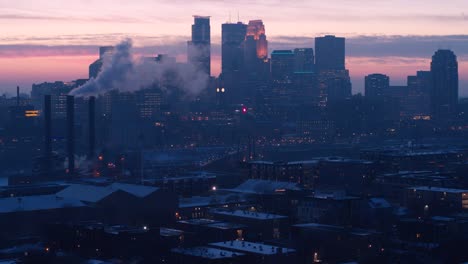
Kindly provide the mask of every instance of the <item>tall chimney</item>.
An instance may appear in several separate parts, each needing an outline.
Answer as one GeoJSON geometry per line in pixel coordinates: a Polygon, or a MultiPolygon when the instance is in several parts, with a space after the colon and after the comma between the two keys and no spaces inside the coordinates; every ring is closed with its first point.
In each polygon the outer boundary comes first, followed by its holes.
{"type": "Polygon", "coordinates": [[[51,95],[45,95],[44,98],[44,105],[43,109],[44,113],[44,141],[45,145],[44,148],[45,166],[46,173],[50,173],[52,163],[51,162],[52,157],[51,126],[51,95]]]}
{"type": "Polygon", "coordinates": [[[92,160],[95,154],[95,98],[96,97],[92,96],[89,99],[88,119],[89,125],[88,127],[89,131],[88,130],[89,138],[89,148],[88,159],[92,160]]]}
{"type": "Polygon", "coordinates": [[[68,171],[70,174],[74,174],[75,170],[75,161],[74,157],[75,151],[74,118],[74,96],[67,95],[67,118],[66,116],[67,121],[67,144],[68,166],[68,171]]]}
{"type": "Polygon", "coordinates": [[[17,87],[17,106],[21,105],[20,104],[20,89],[18,85],[17,87]]]}

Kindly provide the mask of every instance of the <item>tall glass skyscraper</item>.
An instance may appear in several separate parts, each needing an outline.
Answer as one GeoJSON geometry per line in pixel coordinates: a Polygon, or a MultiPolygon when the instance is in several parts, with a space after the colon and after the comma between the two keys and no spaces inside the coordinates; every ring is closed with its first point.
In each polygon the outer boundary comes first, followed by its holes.
{"type": "Polygon", "coordinates": [[[209,75],[210,75],[211,71],[211,58],[210,54],[211,50],[210,33],[210,17],[206,16],[194,16],[194,23],[192,26],[192,37],[191,41],[188,41],[188,61],[193,64],[201,70],[209,75]]]}
{"type": "Polygon", "coordinates": [[[244,54],[243,45],[245,40],[247,29],[247,25],[240,22],[237,23],[228,23],[222,24],[222,73],[225,73],[233,71],[238,71],[243,68],[244,54]]]}
{"type": "Polygon", "coordinates": [[[458,64],[456,55],[450,50],[437,50],[432,58],[431,67],[432,80],[431,103],[431,110],[434,117],[439,118],[449,117],[455,114],[458,102],[458,64]]]}

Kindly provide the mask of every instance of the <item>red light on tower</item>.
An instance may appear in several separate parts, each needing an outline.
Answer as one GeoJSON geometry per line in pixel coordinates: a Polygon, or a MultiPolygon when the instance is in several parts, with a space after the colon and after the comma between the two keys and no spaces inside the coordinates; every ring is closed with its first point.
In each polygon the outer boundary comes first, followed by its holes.
{"type": "Polygon", "coordinates": [[[247,109],[244,105],[244,107],[242,107],[242,113],[245,113],[243,114],[247,113],[247,109]]]}

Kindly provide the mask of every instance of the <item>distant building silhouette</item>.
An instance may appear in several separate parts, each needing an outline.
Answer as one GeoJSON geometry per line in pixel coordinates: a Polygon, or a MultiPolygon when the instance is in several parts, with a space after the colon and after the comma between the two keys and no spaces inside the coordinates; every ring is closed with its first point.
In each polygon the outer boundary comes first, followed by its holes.
{"type": "Polygon", "coordinates": [[[408,114],[415,118],[418,116],[426,116],[430,115],[430,95],[432,84],[432,76],[430,71],[418,71],[416,76],[408,76],[407,83],[408,89],[407,104],[408,110],[408,114]]]}
{"type": "Polygon", "coordinates": [[[319,97],[319,107],[326,107],[330,101],[341,101],[351,96],[352,92],[352,88],[349,73],[345,66],[345,38],[332,36],[333,35],[327,35],[327,36],[315,38],[315,66],[317,74],[319,97]]]}
{"type": "Polygon", "coordinates": [[[295,96],[294,85],[293,86],[294,71],[295,65],[294,54],[292,50],[274,50],[271,54],[271,80],[273,97],[273,101],[275,105],[283,105],[287,110],[287,105],[292,103],[295,96]]]}
{"type": "Polygon", "coordinates": [[[206,16],[194,16],[194,23],[192,26],[192,37],[191,41],[188,41],[188,61],[198,67],[202,70],[209,75],[211,74],[211,54],[210,56],[211,49],[210,26],[210,17],[206,16]]]}
{"type": "Polygon", "coordinates": [[[89,67],[89,79],[94,78],[96,78],[101,70],[103,65],[104,59],[107,56],[111,56],[113,53],[115,48],[112,46],[104,46],[99,48],[99,59],[92,63],[89,67]]]}
{"type": "Polygon", "coordinates": [[[294,71],[297,72],[314,72],[314,63],[315,65],[314,50],[311,48],[297,48],[295,49],[294,50],[294,71]]]}
{"type": "Polygon", "coordinates": [[[238,71],[242,69],[243,65],[243,45],[245,40],[247,29],[247,25],[240,22],[237,23],[228,23],[222,24],[222,72],[225,73],[229,71],[238,71]]]}
{"type": "Polygon", "coordinates": [[[261,59],[266,59],[268,56],[268,42],[266,38],[265,29],[265,27],[262,20],[252,20],[248,22],[247,32],[247,36],[252,36],[256,43],[256,53],[258,58],[261,59]]]}
{"type": "Polygon", "coordinates": [[[318,86],[320,97],[320,101],[319,106],[323,107],[328,105],[329,102],[337,101],[341,101],[352,96],[352,87],[350,78],[348,70],[324,70],[319,72],[318,79],[318,86]]]}
{"type": "Polygon", "coordinates": [[[284,81],[291,80],[295,69],[295,58],[294,54],[292,50],[274,50],[271,54],[271,74],[273,82],[278,81],[284,81]]]}
{"type": "Polygon", "coordinates": [[[455,114],[458,101],[458,64],[456,55],[450,50],[437,50],[432,58],[431,66],[432,80],[431,105],[432,114],[437,118],[448,117],[455,114]]]}
{"type": "Polygon", "coordinates": [[[345,38],[332,36],[333,35],[327,35],[327,36],[315,38],[316,65],[316,66],[319,71],[326,70],[345,70],[345,38]]]}
{"type": "Polygon", "coordinates": [[[374,100],[376,99],[380,99],[382,98],[384,94],[386,89],[388,89],[390,84],[390,80],[388,76],[383,74],[379,74],[377,73],[375,74],[371,74],[365,77],[365,94],[366,98],[374,100]]]}
{"type": "Polygon", "coordinates": [[[235,101],[241,100],[245,95],[244,87],[242,84],[245,70],[244,55],[244,45],[247,29],[247,25],[240,22],[236,23],[228,23],[222,24],[222,66],[221,83],[217,90],[224,98],[227,93],[229,98],[235,101]]]}

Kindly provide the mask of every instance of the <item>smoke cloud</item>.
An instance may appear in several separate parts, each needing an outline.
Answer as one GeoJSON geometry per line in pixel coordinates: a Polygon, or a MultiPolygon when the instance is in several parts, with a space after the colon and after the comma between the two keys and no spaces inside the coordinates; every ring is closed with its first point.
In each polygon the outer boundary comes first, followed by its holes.
{"type": "Polygon", "coordinates": [[[153,58],[135,58],[133,51],[131,39],[126,39],[117,45],[113,54],[104,57],[102,69],[96,78],[91,79],[83,85],[71,91],[70,95],[81,96],[99,95],[113,90],[117,90],[121,92],[131,92],[155,86],[167,92],[172,88],[176,88],[182,91],[188,96],[196,96],[206,88],[208,84],[209,76],[190,63],[177,63],[174,61],[164,59],[158,62],[153,58]]]}

